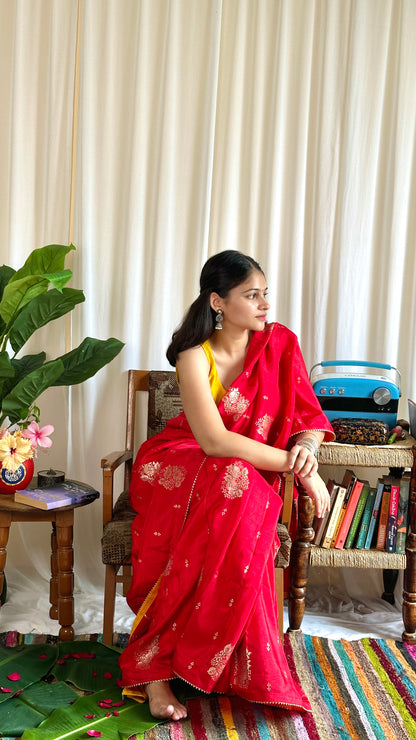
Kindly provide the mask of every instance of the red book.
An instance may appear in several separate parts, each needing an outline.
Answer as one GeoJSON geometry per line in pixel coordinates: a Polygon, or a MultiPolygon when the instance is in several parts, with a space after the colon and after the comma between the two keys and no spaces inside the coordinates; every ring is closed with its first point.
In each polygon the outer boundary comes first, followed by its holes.
{"type": "Polygon", "coordinates": [[[390,506],[391,484],[384,484],[383,492],[380,510],[379,523],[376,544],[376,549],[385,550],[387,531],[388,521],[390,506]]]}
{"type": "Polygon", "coordinates": [[[342,522],[335,544],[335,548],[339,549],[343,549],[358,502],[359,501],[364,482],[357,479],[352,490],[345,512],[342,522]]]}
{"type": "Polygon", "coordinates": [[[400,491],[400,481],[393,479],[391,483],[391,490],[389,511],[386,541],[386,551],[392,553],[396,551],[397,521],[399,501],[400,491]]]}

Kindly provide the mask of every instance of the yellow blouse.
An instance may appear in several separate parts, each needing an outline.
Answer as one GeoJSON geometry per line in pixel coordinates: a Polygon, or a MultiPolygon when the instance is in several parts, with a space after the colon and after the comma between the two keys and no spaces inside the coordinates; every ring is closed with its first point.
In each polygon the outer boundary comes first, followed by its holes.
{"type": "Polygon", "coordinates": [[[214,357],[209,340],[207,340],[201,345],[207,357],[209,364],[209,380],[212,394],[215,401],[218,406],[223,397],[226,394],[226,390],[223,386],[219,378],[214,357]]]}

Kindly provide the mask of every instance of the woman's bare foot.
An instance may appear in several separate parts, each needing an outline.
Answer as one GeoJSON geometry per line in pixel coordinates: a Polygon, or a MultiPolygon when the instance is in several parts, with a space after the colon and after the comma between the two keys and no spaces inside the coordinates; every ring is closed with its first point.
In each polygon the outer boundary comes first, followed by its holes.
{"type": "Polygon", "coordinates": [[[158,681],[147,684],[144,688],[149,700],[149,706],[152,716],[158,719],[166,719],[179,720],[187,716],[187,710],[185,706],[180,703],[171,690],[170,685],[168,681],[158,681]]]}

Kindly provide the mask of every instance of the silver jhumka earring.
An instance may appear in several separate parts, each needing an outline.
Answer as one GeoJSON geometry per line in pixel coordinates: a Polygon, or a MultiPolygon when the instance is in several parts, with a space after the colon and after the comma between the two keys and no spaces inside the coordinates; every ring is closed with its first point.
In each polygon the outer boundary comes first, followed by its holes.
{"type": "Polygon", "coordinates": [[[220,309],[219,309],[216,314],[215,320],[216,320],[215,330],[222,330],[223,314],[222,310],[220,309]]]}

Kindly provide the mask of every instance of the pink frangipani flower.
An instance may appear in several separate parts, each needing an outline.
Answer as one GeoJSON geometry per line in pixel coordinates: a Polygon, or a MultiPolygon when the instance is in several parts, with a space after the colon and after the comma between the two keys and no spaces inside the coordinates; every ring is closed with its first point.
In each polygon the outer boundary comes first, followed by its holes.
{"type": "Polygon", "coordinates": [[[52,440],[47,436],[54,432],[54,426],[49,424],[39,428],[38,422],[32,421],[26,429],[22,430],[22,436],[23,436],[31,441],[32,448],[35,449],[37,446],[45,448],[50,448],[52,444],[52,440]]]}

